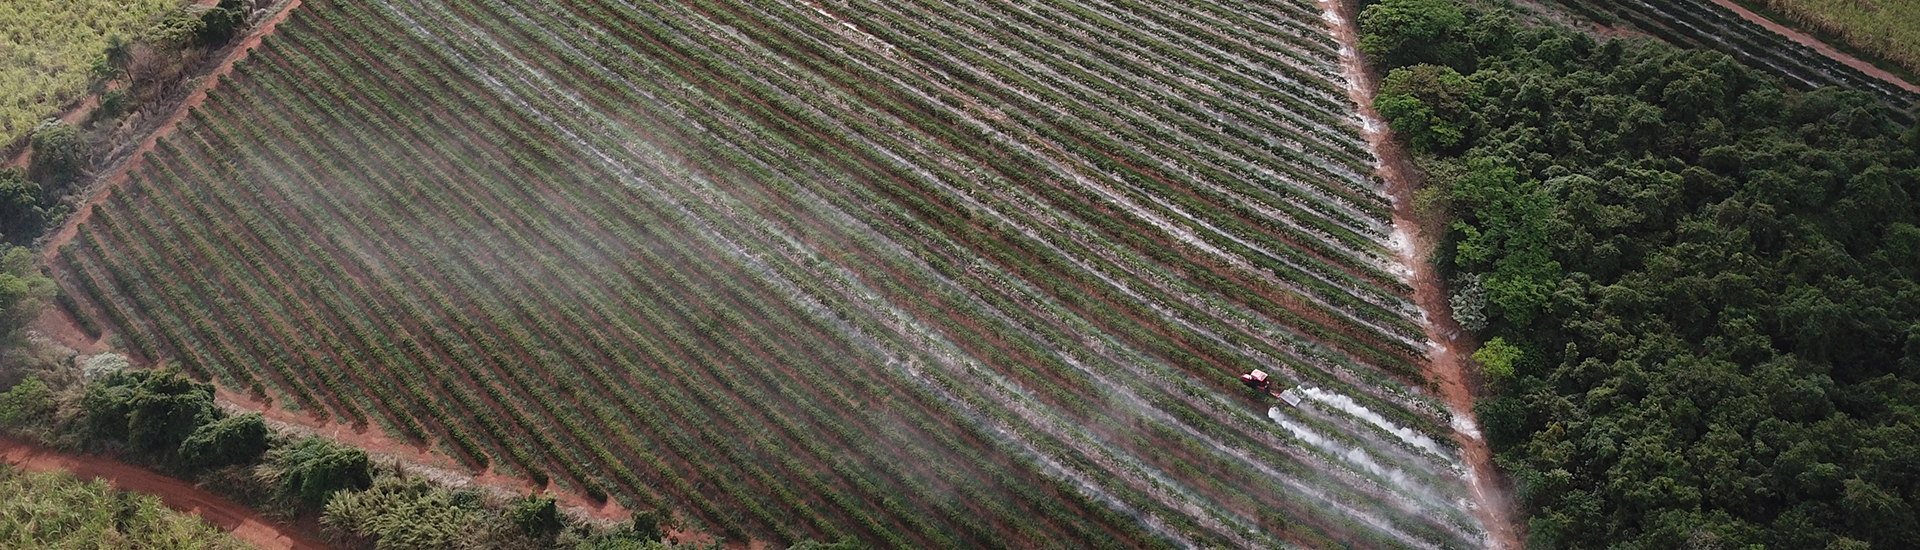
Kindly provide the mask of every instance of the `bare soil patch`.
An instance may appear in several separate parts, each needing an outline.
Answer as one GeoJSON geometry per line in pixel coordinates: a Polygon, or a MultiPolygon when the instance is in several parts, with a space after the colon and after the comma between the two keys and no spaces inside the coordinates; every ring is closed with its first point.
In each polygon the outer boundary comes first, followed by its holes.
{"type": "Polygon", "coordinates": [[[99,337],[89,335],[67,311],[56,304],[47,306],[30,324],[29,328],[70,348],[83,355],[90,355],[110,351],[111,347],[105,340],[105,334],[99,337]]]}

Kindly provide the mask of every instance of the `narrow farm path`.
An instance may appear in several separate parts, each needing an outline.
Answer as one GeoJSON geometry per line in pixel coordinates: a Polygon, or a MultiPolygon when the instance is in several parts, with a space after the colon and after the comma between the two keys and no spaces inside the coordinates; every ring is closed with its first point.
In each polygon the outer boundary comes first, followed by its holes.
{"type": "Polygon", "coordinates": [[[1478,344],[1453,321],[1444,284],[1428,260],[1438,243],[1439,227],[1424,227],[1414,211],[1415,171],[1410,159],[1371,106],[1377,87],[1377,75],[1367,66],[1358,50],[1357,2],[1350,0],[1325,0],[1320,4],[1325,8],[1337,41],[1342,45],[1343,65],[1349,81],[1348,92],[1359,110],[1366,139],[1380,161],[1376,172],[1386,183],[1392,202],[1393,221],[1402,261],[1410,268],[1416,303],[1423,313],[1422,324],[1431,346],[1424,371],[1454,415],[1454,438],[1460,446],[1465,463],[1472,469],[1469,481],[1475,500],[1475,512],[1487,529],[1490,548],[1515,550],[1522,548],[1511,502],[1491,452],[1472,420],[1473,388],[1481,386],[1476,374],[1468,369],[1464,359],[1478,344]]]}
{"type": "Polygon", "coordinates": [[[1822,55],[1913,93],[1920,93],[1920,86],[1906,81],[1879,67],[1841,51],[1808,34],[1775,22],[1744,7],[1733,0],[1711,0],[1716,4],[1736,13],[1743,18],[1766,28],[1814,50],[1822,55]]]}
{"type": "Polygon", "coordinates": [[[207,522],[232,534],[235,538],[265,550],[328,550],[332,548],[313,536],[282,525],[247,507],[193,486],[189,483],[105,457],[65,454],[23,441],[0,436],[0,459],[30,471],[66,471],[84,479],[103,479],[116,489],[156,495],[170,508],[199,515],[207,522]]]}
{"type": "Polygon", "coordinates": [[[153,132],[142,140],[137,148],[99,173],[109,175],[94,185],[90,195],[62,225],[60,229],[47,237],[42,246],[42,261],[47,262],[56,257],[60,247],[68,243],[76,235],[79,226],[91,217],[92,208],[106,200],[113,188],[125,182],[130,172],[138,167],[144,154],[154,149],[160,139],[171,133],[192,109],[204,102],[209,91],[241,60],[245,59],[264,37],[273,33],[276,26],[300,5],[300,0],[287,0],[276,12],[258,25],[247,35],[228,47],[226,55],[215,68],[201,79],[196,88],[153,132]]]}
{"type": "MultiPolygon", "coordinates": [[[[89,94],[73,107],[62,113],[56,117],[63,123],[73,125],[84,119],[98,104],[98,94],[89,94]]],[[[30,160],[31,147],[23,147],[3,166],[25,168],[30,160]]]]}

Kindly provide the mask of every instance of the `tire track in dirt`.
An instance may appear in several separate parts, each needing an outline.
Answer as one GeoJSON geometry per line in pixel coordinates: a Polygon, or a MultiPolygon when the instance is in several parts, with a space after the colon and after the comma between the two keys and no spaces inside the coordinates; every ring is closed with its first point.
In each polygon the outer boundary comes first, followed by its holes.
{"type": "Polygon", "coordinates": [[[43,263],[55,257],[59,248],[69,242],[77,233],[79,225],[90,219],[93,207],[104,202],[114,188],[127,181],[129,173],[140,166],[144,154],[153,150],[160,139],[170,134],[194,107],[199,106],[224,75],[231,72],[235,64],[244,59],[295,9],[299,7],[301,0],[288,0],[280,9],[259,24],[246,36],[228,47],[226,56],[215,69],[204,76],[196,88],[154,132],[141,141],[139,146],[114,165],[100,172],[112,175],[92,186],[91,195],[84,203],[80,204],[61,228],[46,239],[41,250],[43,263]]]}
{"type": "Polygon", "coordinates": [[[1489,548],[1515,550],[1523,547],[1510,496],[1503,482],[1503,475],[1493,462],[1493,454],[1471,420],[1475,388],[1483,385],[1478,374],[1469,370],[1463,357],[1477,347],[1477,343],[1453,321],[1445,287],[1428,259],[1439,242],[1439,228],[1422,226],[1413,208],[1417,173],[1409,157],[1371,106],[1378,80],[1358,50],[1357,2],[1349,0],[1321,0],[1335,38],[1342,44],[1343,64],[1350,82],[1349,91],[1363,122],[1363,133],[1381,161],[1376,172],[1386,183],[1393,205],[1394,227],[1408,234],[1409,246],[1401,251],[1403,260],[1414,273],[1410,281],[1415,291],[1415,301],[1425,315],[1422,324],[1432,345],[1424,372],[1454,415],[1455,439],[1470,470],[1468,481],[1475,500],[1475,512],[1487,530],[1489,548]]]}
{"type": "Polygon", "coordinates": [[[205,521],[231,534],[234,538],[266,550],[329,550],[333,548],[311,535],[277,523],[258,512],[220,496],[195,487],[189,483],[106,457],[65,454],[13,438],[0,436],[0,459],[30,471],[66,471],[82,479],[103,479],[116,489],[155,495],[169,508],[198,515],[205,521]]]}

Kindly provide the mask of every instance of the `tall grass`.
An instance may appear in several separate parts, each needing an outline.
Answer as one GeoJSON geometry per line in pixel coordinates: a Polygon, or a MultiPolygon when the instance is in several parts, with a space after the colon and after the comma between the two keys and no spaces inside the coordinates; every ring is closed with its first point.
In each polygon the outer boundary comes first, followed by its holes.
{"type": "Polygon", "coordinates": [[[1769,8],[1790,18],[1793,22],[1829,34],[1838,36],[1854,47],[1897,64],[1909,72],[1920,73],[1920,0],[1766,0],[1769,8]]]}
{"type": "Polygon", "coordinates": [[[108,35],[117,34],[130,38],[144,30],[164,11],[182,5],[185,0],[7,0],[0,12],[0,144],[9,143],[30,131],[40,120],[53,115],[60,106],[80,96],[86,90],[93,61],[102,54],[108,35]]]}
{"type": "Polygon", "coordinates": [[[66,472],[27,473],[9,464],[0,463],[0,547],[15,550],[115,548],[134,548],[156,550],[239,550],[252,548],[229,537],[193,515],[166,509],[155,496],[114,490],[101,480],[83,481],[66,472]]]}

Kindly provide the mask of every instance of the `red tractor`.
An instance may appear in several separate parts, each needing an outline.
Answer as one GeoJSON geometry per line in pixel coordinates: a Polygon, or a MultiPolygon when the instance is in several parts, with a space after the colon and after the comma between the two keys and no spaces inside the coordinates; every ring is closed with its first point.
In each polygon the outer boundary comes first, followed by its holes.
{"type": "Polygon", "coordinates": [[[1257,369],[1240,376],[1242,383],[1250,388],[1265,392],[1279,399],[1288,406],[1297,408],[1301,400],[1300,393],[1293,387],[1277,393],[1272,392],[1271,388],[1272,382],[1269,378],[1269,374],[1257,369]]]}

